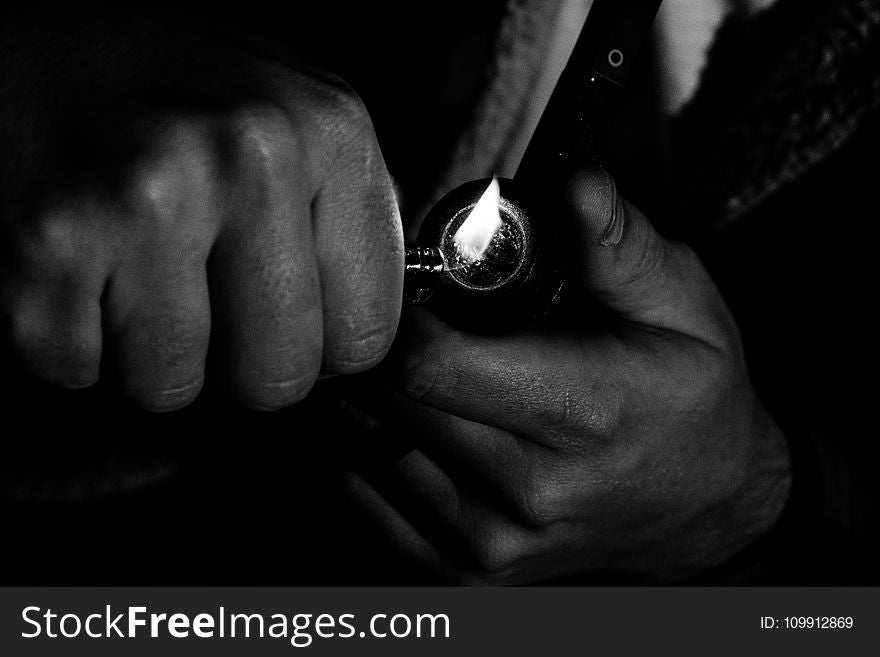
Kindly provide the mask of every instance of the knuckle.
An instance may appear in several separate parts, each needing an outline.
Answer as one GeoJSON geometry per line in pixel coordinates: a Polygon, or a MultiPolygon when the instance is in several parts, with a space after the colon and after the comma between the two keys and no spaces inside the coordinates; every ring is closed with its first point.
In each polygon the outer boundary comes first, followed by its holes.
{"type": "Polygon", "coordinates": [[[514,529],[507,526],[487,527],[477,539],[473,555],[478,566],[482,572],[492,575],[498,575],[509,569],[515,563],[523,557],[522,541],[514,529]]]}
{"type": "MultiPolygon", "coordinates": [[[[344,167],[354,175],[361,174],[370,174],[371,178],[386,180],[384,160],[373,132],[372,124],[350,127],[345,139],[340,145],[335,155],[344,167]]],[[[389,184],[381,186],[374,185],[369,188],[379,198],[375,198],[377,207],[388,207],[390,198],[389,192],[391,188],[389,184]]]]}
{"type": "Polygon", "coordinates": [[[70,220],[65,214],[53,214],[43,218],[38,222],[34,243],[37,253],[44,259],[57,259],[66,260],[71,258],[76,253],[77,239],[77,229],[76,222],[70,220]]]}
{"type": "Polygon", "coordinates": [[[307,151],[302,132],[296,128],[284,112],[277,108],[265,106],[250,108],[236,112],[231,118],[231,129],[234,135],[237,162],[249,173],[249,178],[271,182],[287,180],[307,151]]]}
{"type": "Polygon", "coordinates": [[[82,222],[85,218],[78,215],[74,210],[65,208],[47,213],[37,219],[27,230],[22,232],[15,240],[17,244],[16,254],[26,276],[40,278],[53,278],[66,275],[76,269],[82,253],[84,232],[82,222]]]}
{"type": "Polygon", "coordinates": [[[564,484],[556,477],[544,475],[531,477],[522,491],[520,503],[525,521],[532,527],[538,529],[543,529],[563,519],[569,500],[569,494],[564,484]]]}
{"type": "Polygon", "coordinates": [[[207,126],[198,121],[179,119],[164,128],[159,136],[153,140],[151,149],[136,164],[126,182],[124,197],[127,205],[139,222],[147,223],[151,229],[176,227],[181,220],[189,218],[193,213],[189,211],[194,197],[200,199],[208,194],[216,167],[216,157],[207,126]]]}
{"type": "Polygon", "coordinates": [[[583,425],[593,437],[612,439],[616,436],[623,417],[622,403],[619,398],[610,394],[602,394],[595,397],[584,414],[583,425]]]}
{"type": "Polygon", "coordinates": [[[369,114],[363,102],[353,90],[341,83],[337,85],[321,84],[317,106],[318,110],[316,118],[318,125],[318,132],[322,137],[324,147],[335,160],[348,168],[363,171],[372,171],[384,165],[369,114]]]}
{"type": "Polygon", "coordinates": [[[327,81],[320,85],[317,90],[318,100],[327,133],[332,135],[337,130],[342,134],[351,134],[351,130],[358,130],[371,126],[369,115],[364,103],[353,89],[340,80],[331,83],[327,81]]]}

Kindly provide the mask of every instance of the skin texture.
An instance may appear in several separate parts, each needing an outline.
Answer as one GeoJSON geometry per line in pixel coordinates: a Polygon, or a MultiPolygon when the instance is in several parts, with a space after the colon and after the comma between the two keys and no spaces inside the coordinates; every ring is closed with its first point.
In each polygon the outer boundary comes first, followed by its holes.
{"type": "Polygon", "coordinates": [[[357,373],[379,362],[390,347],[399,319],[402,282],[402,233],[394,193],[367,113],[357,96],[340,81],[296,71],[233,42],[155,22],[85,23],[66,25],[8,26],[3,35],[0,136],[4,145],[0,179],[0,229],[3,247],[0,307],[7,345],[31,375],[68,388],[85,388],[102,377],[116,383],[137,403],[150,411],[171,411],[191,403],[203,386],[209,355],[213,381],[248,408],[273,411],[305,397],[319,374],[357,373]]]}
{"type": "MultiPolygon", "coordinates": [[[[227,40],[176,31],[172,23],[126,31],[117,25],[1,27],[0,156],[0,307],[7,347],[32,375],[71,389],[89,386],[102,377],[116,383],[147,410],[168,412],[193,401],[207,374],[245,406],[276,410],[304,398],[320,374],[354,374],[381,362],[391,345],[399,321],[403,264],[401,227],[394,195],[366,110],[340,82],[295,70],[227,40]]],[[[620,200],[607,173],[585,171],[568,189],[573,241],[580,248],[571,315],[502,339],[457,333],[424,310],[412,312],[390,364],[392,382],[371,378],[348,404],[376,425],[417,437],[414,450],[384,467],[349,472],[346,485],[353,504],[397,550],[453,582],[522,583],[587,571],[621,572],[649,580],[676,580],[721,562],[767,531],[781,512],[790,484],[788,453],[782,435],[751,390],[734,321],[693,251],[660,238],[637,209],[620,200]],[[608,312],[601,325],[581,309],[596,302],[608,312]]]]}
{"type": "Polygon", "coordinates": [[[370,413],[375,431],[409,436],[415,448],[393,463],[350,471],[346,480],[347,496],[396,550],[451,582],[517,584],[585,572],[617,573],[643,581],[676,581],[724,561],[768,530],[780,513],[790,489],[790,462],[784,438],[751,389],[735,324],[711,280],[690,248],[660,238],[639,210],[619,198],[609,175],[600,170],[578,174],[568,190],[579,267],[569,317],[502,338],[463,335],[422,309],[413,310],[395,348],[392,383],[381,385],[373,380],[350,396],[348,412],[370,413]],[[577,311],[597,299],[609,314],[603,325],[577,311]]]}

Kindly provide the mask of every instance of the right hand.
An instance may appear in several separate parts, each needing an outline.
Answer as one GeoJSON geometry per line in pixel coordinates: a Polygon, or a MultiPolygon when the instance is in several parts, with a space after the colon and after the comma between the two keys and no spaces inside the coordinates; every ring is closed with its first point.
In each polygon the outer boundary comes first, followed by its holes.
{"type": "Polygon", "coordinates": [[[220,39],[165,28],[119,30],[119,26],[67,26],[61,34],[39,25],[0,27],[0,238],[3,248],[0,306],[12,352],[33,376],[72,389],[89,386],[107,373],[137,403],[152,412],[179,409],[195,399],[203,385],[209,340],[218,378],[245,406],[259,410],[277,409],[301,400],[321,373],[354,373],[381,361],[393,340],[400,312],[403,263],[402,233],[394,192],[368,116],[357,96],[343,86],[299,71],[220,39]]]}

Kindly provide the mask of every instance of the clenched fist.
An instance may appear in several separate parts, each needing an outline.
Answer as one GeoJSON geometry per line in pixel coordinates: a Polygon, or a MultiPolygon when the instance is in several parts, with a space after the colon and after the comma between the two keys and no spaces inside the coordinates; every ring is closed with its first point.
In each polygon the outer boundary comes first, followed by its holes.
{"type": "Polygon", "coordinates": [[[191,403],[203,386],[210,345],[212,373],[247,407],[274,410],[302,399],[320,373],[352,373],[370,367],[383,358],[393,339],[400,311],[402,280],[402,234],[393,190],[367,112],[354,94],[340,83],[305,73],[216,34],[194,32],[156,22],[146,26],[109,21],[63,27],[12,25],[0,29],[0,144],[0,229],[3,248],[1,309],[8,347],[34,376],[71,388],[88,387],[106,374],[147,410],[170,411],[191,403]]]}

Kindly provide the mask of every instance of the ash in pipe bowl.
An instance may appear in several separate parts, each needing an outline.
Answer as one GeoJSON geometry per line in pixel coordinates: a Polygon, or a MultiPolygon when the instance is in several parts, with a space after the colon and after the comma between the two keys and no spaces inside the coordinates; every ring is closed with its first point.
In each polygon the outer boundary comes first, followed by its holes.
{"type": "Polygon", "coordinates": [[[426,262],[425,252],[429,250],[442,261],[442,272],[427,276],[423,267],[420,284],[410,285],[410,301],[424,302],[446,321],[460,329],[475,333],[494,334],[512,331],[528,326],[546,315],[559,299],[564,286],[568,261],[558,229],[551,221],[556,218],[520,185],[509,179],[484,179],[469,182],[455,189],[438,202],[425,219],[418,237],[419,248],[408,253],[407,282],[417,280],[416,267],[409,267],[416,251],[422,253],[420,260],[426,262]]]}

